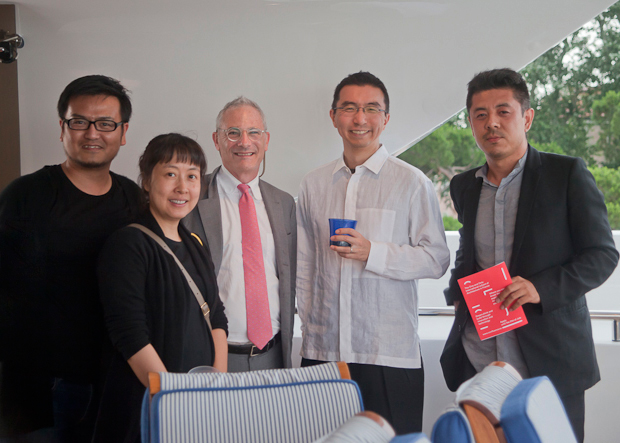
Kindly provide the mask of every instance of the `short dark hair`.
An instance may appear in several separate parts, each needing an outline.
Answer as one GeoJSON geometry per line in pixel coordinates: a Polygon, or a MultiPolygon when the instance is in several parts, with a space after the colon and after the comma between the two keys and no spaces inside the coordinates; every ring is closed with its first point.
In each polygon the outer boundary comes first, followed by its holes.
{"type": "Polygon", "coordinates": [[[148,193],[144,187],[144,183],[150,181],[151,176],[154,168],[158,163],[165,163],[169,162],[176,157],[177,161],[184,163],[189,163],[200,168],[201,182],[206,173],[207,162],[202,148],[196,141],[186,136],[176,133],[170,133],[156,136],[149,142],[139,160],[139,165],[140,173],[138,181],[148,200],[148,193]]]}
{"type": "Polygon", "coordinates": [[[504,68],[479,72],[468,84],[468,90],[466,102],[467,112],[469,113],[472,103],[473,94],[493,89],[512,89],[514,98],[520,103],[521,107],[522,113],[530,108],[530,97],[527,85],[523,77],[517,72],[508,68],[504,68]]]}
{"type": "Polygon", "coordinates": [[[124,122],[129,122],[132,112],[132,107],[130,99],[128,95],[128,90],[117,80],[113,78],[101,75],[88,75],[77,79],[68,84],[61,94],[57,106],[59,118],[62,120],[66,118],[66,113],[71,99],[78,96],[94,96],[99,95],[116,97],[120,103],[120,108],[121,120],[124,122]]]}
{"type": "Polygon", "coordinates": [[[343,79],[337,86],[334,92],[332,105],[332,109],[336,108],[342,88],[349,85],[362,86],[370,85],[379,89],[382,91],[384,98],[386,115],[389,113],[389,96],[386,88],[383,82],[378,78],[369,72],[362,71],[351,74],[343,79]]]}

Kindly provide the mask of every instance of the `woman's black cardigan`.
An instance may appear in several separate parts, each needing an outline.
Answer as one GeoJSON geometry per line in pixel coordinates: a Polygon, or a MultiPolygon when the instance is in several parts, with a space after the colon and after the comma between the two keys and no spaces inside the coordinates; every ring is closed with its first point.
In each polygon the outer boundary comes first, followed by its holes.
{"type": "MultiPolygon", "coordinates": [[[[194,346],[199,354],[206,346],[213,350],[213,341],[199,306],[176,262],[162,247],[144,233],[133,227],[125,227],[110,236],[100,254],[98,272],[100,291],[106,327],[115,351],[108,361],[94,441],[135,441],[139,436],[140,405],[144,389],[126,361],[137,352],[149,344],[153,346],[169,372],[186,372],[192,368],[184,366],[183,362],[195,360],[184,354],[188,352],[187,338],[184,334],[186,321],[201,321],[205,333],[188,344],[194,346]]],[[[227,320],[218,293],[217,282],[209,250],[201,245],[184,226],[179,225],[179,233],[207,289],[203,296],[210,307],[212,328],[227,330],[227,320]]],[[[164,234],[150,212],[145,212],[137,221],[164,239],[164,234]]],[[[213,352],[208,361],[196,362],[205,365],[213,365],[213,352]]]]}

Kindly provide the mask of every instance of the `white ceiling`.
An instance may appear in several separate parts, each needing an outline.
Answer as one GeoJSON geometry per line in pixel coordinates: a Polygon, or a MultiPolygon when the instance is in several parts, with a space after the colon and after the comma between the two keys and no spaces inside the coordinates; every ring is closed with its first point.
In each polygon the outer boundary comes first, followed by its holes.
{"type": "Polygon", "coordinates": [[[334,87],[347,74],[361,70],[371,71],[385,82],[391,97],[391,120],[381,139],[391,152],[398,151],[436,127],[464,106],[466,84],[476,72],[495,67],[521,68],[612,4],[612,0],[460,0],[418,1],[178,0],[173,2],[162,0],[26,0],[17,2],[18,31],[26,40],[18,55],[22,173],[32,172],[45,164],[59,163],[64,159],[55,108],[59,94],[68,82],[81,75],[100,73],[115,77],[131,90],[134,110],[126,145],[113,165],[114,170],[136,179],[138,158],[149,139],[158,134],[175,130],[197,138],[208,155],[210,170],[220,162],[211,140],[215,116],[226,102],[243,93],[264,108],[271,136],[265,179],[295,195],[302,176],[312,169],[340,155],[343,145],[328,116],[334,87]]]}

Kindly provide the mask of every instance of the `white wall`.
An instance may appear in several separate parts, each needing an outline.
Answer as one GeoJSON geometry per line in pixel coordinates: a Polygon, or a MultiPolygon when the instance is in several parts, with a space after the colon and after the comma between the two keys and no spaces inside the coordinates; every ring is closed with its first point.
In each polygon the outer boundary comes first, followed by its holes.
{"type": "Polygon", "coordinates": [[[18,59],[22,156],[22,173],[29,173],[45,165],[64,161],[55,108],[57,98],[66,84],[80,75],[100,73],[116,77],[131,90],[135,109],[128,136],[128,141],[112,168],[135,179],[137,175],[137,159],[148,141],[161,132],[179,131],[196,137],[207,153],[211,169],[220,162],[211,140],[215,116],[225,103],[241,93],[248,96],[264,107],[272,136],[265,179],[295,195],[302,175],[341,154],[341,142],[328,117],[333,89],[344,76],[361,69],[373,72],[385,82],[392,99],[392,118],[382,139],[392,153],[402,149],[447,119],[464,106],[466,83],[475,73],[488,68],[508,66],[519,69],[612,4],[612,0],[530,0],[508,1],[484,0],[389,1],[285,0],[109,0],[104,2],[89,0],[17,0],[18,30],[26,40],[18,59]]]}

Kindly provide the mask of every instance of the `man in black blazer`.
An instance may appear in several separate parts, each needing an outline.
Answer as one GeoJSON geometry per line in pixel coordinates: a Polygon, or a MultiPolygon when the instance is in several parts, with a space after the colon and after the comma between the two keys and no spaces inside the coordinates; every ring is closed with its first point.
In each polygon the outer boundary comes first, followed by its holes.
{"type": "Polygon", "coordinates": [[[534,110],[530,108],[527,86],[520,74],[508,69],[498,69],[477,74],[468,86],[467,108],[473,135],[486,158],[486,165],[455,176],[450,184],[451,196],[461,224],[460,244],[449,286],[444,292],[448,305],[455,305],[455,321],[442,354],[441,363],[448,387],[453,390],[491,361],[502,359],[514,365],[524,377],[548,375],[560,394],[578,439],[583,442],[584,414],[584,392],[600,379],[585,294],[603,283],[616,268],[618,257],[608,221],[603,197],[582,159],[539,152],[528,144],[526,133],[532,125],[534,110]],[[501,336],[480,342],[456,280],[494,265],[506,261],[513,282],[497,297],[502,308],[523,306],[529,324],[501,336]]]}

